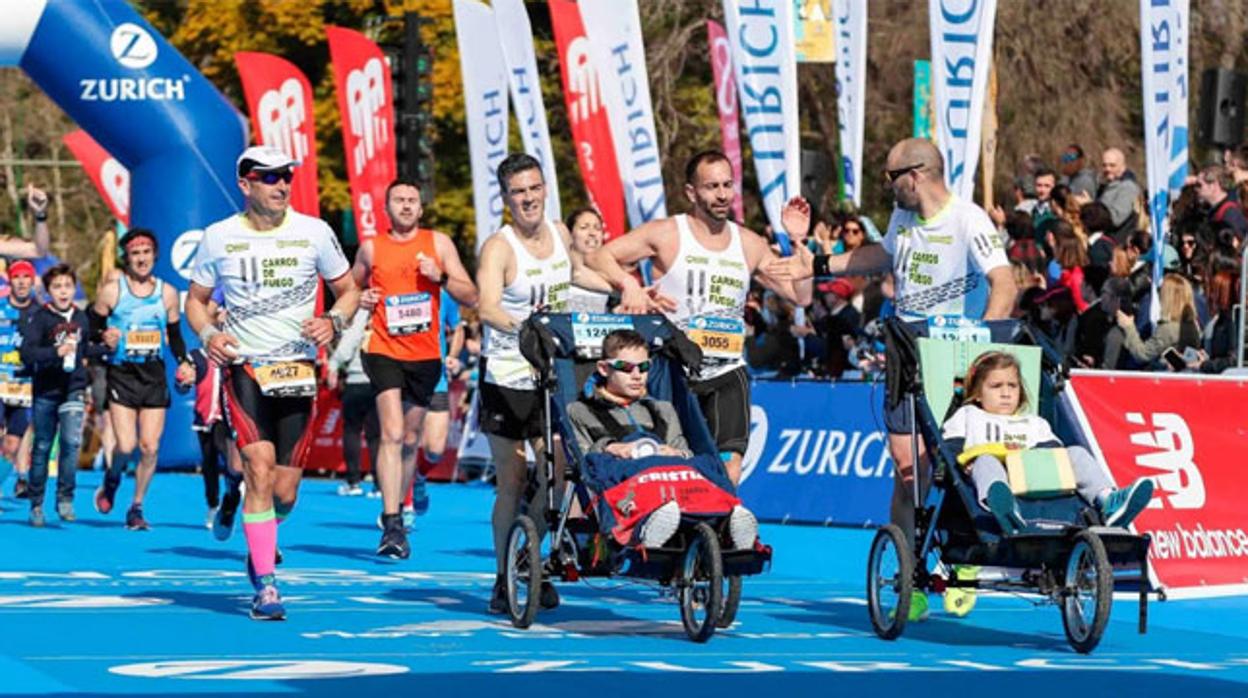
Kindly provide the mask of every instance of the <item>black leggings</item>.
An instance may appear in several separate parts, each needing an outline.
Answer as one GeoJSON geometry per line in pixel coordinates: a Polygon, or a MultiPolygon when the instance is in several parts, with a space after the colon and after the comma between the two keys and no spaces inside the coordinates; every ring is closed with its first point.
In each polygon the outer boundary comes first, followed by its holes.
{"type": "Polygon", "coordinates": [[[220,504],[220,476],[226,473],[228,468],[228,451],[229,429],[222,419],[213,424],[209,431],[197,431],[201,453],[201,474],[203,478],[205,498],[208,506],[213,509],[220,504]]]}
{"type": "Polygon", "coordinates": [[[343,447],[347,482],[353,485],[361,482],[361,431],[368,444],[370,458],[370,467],[375,470],[376,460],[379,441],[379,422],[374,393],[369,383],[349,383],[344,386],[342,397],[343,421],[343,447]]]}

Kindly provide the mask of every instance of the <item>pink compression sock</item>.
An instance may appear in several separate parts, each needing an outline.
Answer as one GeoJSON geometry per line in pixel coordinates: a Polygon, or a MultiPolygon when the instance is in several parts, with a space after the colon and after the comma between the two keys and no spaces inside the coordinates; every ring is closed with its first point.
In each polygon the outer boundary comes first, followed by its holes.
{"type": "Polygon", "coordinates": [[[243,513],[243,527],[254,571],[259,578],[274,574],[274,561],[277,542],[277,526],[274,510],[269,510],[252,514],[243,513]]]}

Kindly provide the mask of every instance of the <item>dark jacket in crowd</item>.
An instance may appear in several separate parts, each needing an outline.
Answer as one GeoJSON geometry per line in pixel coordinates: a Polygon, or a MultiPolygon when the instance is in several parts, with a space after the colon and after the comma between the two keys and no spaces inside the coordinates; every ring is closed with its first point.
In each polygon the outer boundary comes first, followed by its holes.
{"type": "Polygon", "coordinates": [[[72,392],[85,389],[89,382],[85,359],[98,358],[108,355],[108,347],[89,338],[88,320],[85,312],[73,306],[64,313],[54,310],[49,303],[34,312],[24,330],[20,353],[24,365],[31,369],[33,376],[32,392],[35,398],[51,396],[62,400],[72,392]],[[77,337],[78,347],[72,372],[64,370],[63,358],[57,354],[57,347],[71,337],[77,337]]]}

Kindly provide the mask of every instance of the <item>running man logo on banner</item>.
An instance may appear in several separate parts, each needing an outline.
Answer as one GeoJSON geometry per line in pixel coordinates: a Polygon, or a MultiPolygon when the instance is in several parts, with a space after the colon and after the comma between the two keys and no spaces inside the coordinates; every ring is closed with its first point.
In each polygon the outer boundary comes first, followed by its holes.
{"type": "Polygon", "coordinates": [[[838,128],[841,149],[843,196],[857,206],[861,204],[862,188],[861,183],[862,153],[864,138],[865,100],[865,85],[867,54],[867,0],[832,0],[836,32],[836,76],[838,87],[838,128]]]}
{"type": "Polygon", "coordinates": [[[90,179],[104,199],[113,215],[128,228],[130,223],[130,174],[128,169],[114,158],[88,134],[81,129],[63,136],[62,141],[81,164],[90,179]]]}
{"type": "Polygon", "coordinates": [[[331,26],[326,28],[343,126],[344,148],[354,215],[360,240],[369,238],[390,227],[385,210],[385,190],[397,174],[394,128],[393,93],[390,72],[381,49],[364,35],[352,30],[331,26]]]}
{"type": "Polygon", "coordinates": [[[506,60],[511,96],[526,153],[536,158],[541,164],[545,183],[547,216],[556,219],[562,218],[559,193],[554,158],[542,95],[540,77],[537,69],[530,22],[523,0],[493,0],[492,4],[500,43],[506,60]]]}
{"type": "Polygon", "coordinates": [[[291,205],[297,212],[316,217],[320,216],[312,87],[308,80],[295,65],[278,56],[253,52],[237,52],[234,57],[258,143],[276,147],[302,164],[295,169],[291,189],[291,205]]]}
{"type": "Polygon", "coordinates": [[[604,242],[627,231],[623,185],[616,159],[611,130],[606,111],[602,109],[600,84],[589,49],[590,43],[586,36],[577,3],[572,0],[549,0],[551,20],[558,52],[564,96],[579,166],[591,205],[599,211],[604,220],[604,242]]]}
{"type": "Polygon", "coordinates": [[[599,76],[600,93],[608,114],[617,163],[624,186],[625,200],[630,224],[635,227],[654,219],[667,217],[665,196],[657,134],[654,121],[637,0],[581,0],[578,4],[589,41],[590,55],[599,76]]]}
{"type": "Polygon", "coordinates": [[[789,0],[723,0],[725,24],[733,51],[733,60],[743,113],[765,210],[769,221],[784,254],[790,254],[790,243],[781,221],[781,212],[786,202],[801,192],[796,66],[794,47],[793,3],[789,0]]]}
{"type": "Polygon", "coordinates": [[[996,0],[929,0],[929,12],[932,78],[936,111],[936,129],[937,141],[944,156],[946,183],[954,194],[966,201],[972,200],[979,156],[983,109],[991,62],[996,0]]]}
{"type": "Polygon", "coordinates": [[[477,0],[455,0],[453,7],[462,74],[473,187],[476,229],[476,250],[480,250],[486,239],[502,226],[504,205],[503,193],[497,179],[497,167],[508,154],[508,85],[503,48],[495,41],[482,41],[481,37],[495,36],[498,32],[492,10],[477,0]]]}
{"type": "Polygon", "coordinates": [[[740,142],[739,114],[737,90],[732,67],[732,51],[730,42],[722,25],[712,20],[707,20],[708,39],[713,70],[714,89],[720,122],[723,150],[733,169],[735,198],[732,205],[737,222],[744,222],[743,177],[743,165],[740,142]]]}

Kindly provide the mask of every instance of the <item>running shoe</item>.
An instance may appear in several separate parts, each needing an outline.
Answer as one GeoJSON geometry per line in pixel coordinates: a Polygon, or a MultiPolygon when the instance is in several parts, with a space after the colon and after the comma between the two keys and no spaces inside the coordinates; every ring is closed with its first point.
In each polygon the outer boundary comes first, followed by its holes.
{"type": "MultiPolygon", "coordinates": [[[[929,616],[929,606],[927,596],[923,592],[913,591],[911,595],[911,601],[909,611],[907,617],[908,622],[921,622],[927,620],[929,616]]],[[[894,619],[896,608],[889,612],[888,616],[890,620],[894,619]]]]}
{"type": "Polygon", "coordinates": [[[250,614],[250,618],[254,620],[275,621],[285,620],[285,610],[279,593],[271,577],[266,576],[264,584],[253,598],[250,614]]]}
{"type": "Polygon", "coordinates": [[[72,522],[76,520],[76,517],[72,501],[68,500],[61,500],[57,502],[56,508],[58,516],[63,522],[72,522]]]}
{"type": "Polygon", "coordinates": [[[673,500],[664,504],[652,512],[640,528],[638,540],[646,548],[660,548],[669,541],[675,533],[680,524],[681,514],[678,503],[673,500]]]}
{"type": "Polygon", "coordinates": [[[413,484],[412,499],[412,508],[416,516],[423,516],[429,511],[430,499],[427,488],[426,478],[418,473],[413,484]]]}
{"type": "Polygon", "coordinates": [[[389,557],[393,559],[407,559],[410,555],[410,547],[402,523],[400,515],[383,515],[385,526],[376,554],[382,557],[389,557]]]}
{"type": "Polygon", "coordinates": [[[144,531],[149,530],[150,526],[143,516],[141,506],[137,505],[132,505],[128,510],[126,515],[125,526],[127,530],[136,531],[144,531]]]}
{"type": "Polygon", "coordinates": [[[337,494],[340,496],[351,496],[349,497],[361,496],[365,493],[359,483],[353,483],[345,482],[340,484],[337,490],[337,494]]]}
{"type": "Polygon", "coordinates": [[[1100,507],[1106,526],[1114,526],[1127,527],[1147,506],[1151,500],[1154,488],[1153,482],[1148,479],[1139,479],[1127,487],[1113,490],[1103,497],[1100,507]]]}
{"type": "Polygon", "coordinates": [[[743,550],[752,549],[758,537],[758,523],[756,517],[745,507],[738,505],[733,508],[729,518],[729,532],[734,550],[743,550]]]}
{"type": "Polygon", "coordinates": [[[209,507],[205,518],[205,527],[210,531],[213,527],[213,526],[219,506],[209,507]]]}
{"type": "Polygon", "coordinates": [[[110,514],[114,506],[115,496],[120,483],[112,480],[106,476],[103,482],[96,490],[94,496],[94,507],[96,512],[103,515],[110,514]]]}
{"type": "MultiPolygon", "coordinates": [[[[971,612],[977,600],[977,590],[969,587],[955,587],[951,586],[946,588],[943,600],[944,608],[947,613],[957,617],[964,617],[971,612]]],[[[969,581],[977,579],[979,571],[979,566],[965,565],[953,565],[952,570],[953,574],[958,580],[969,581]]]]}
{"type": "Polygon", "coordinates": [[[1019,509],[1017,501],[1007,483],[1003,481],[996,481],[990,486],[987,495],[987,503],[989,511],[994,515],[1003,533],[1010,535],[1014,534],[1026,527],[1026,522],[1019,509]]]}
{"type": "Polygon", "coordinates": [[[211,526],[212,534],[217,541],[226,541],[231,537],[234,527],[238,507],[241,501],[241,492],[226,492],[222,499],[220,507],[216,510],[214,519],[211,526]]]}
{"type": "Polygon", "coordinates": [[[506,585],[502,577],[497,577],[493,587],[487,609],[487,613],[498,615],[504,615],[508,613],[509,609],[509,603],[507,595],[506,585]]]}
{"type": "Polygon", "coordinates": [[[37,528],[41,528],[45,526],[45,516],[41,506],[35,506],[30,509],[29,521],[30,525],[37,528]]]}
{"type": "Polygon", "coordinates": [[[402,521],[404,529],[409,531],[413,528],[417,514],[412,505],[404,505],[401,510],[402,521]]]}
{"type": "Polygon", "coordinates": [[[541,608],[545,610],[551,610],[557,608],[560,603],[560,597],[558,591],[551,582],[545,580],[541,583],[539,601],[541,608]]]}
{"type": "Polygon", "coordinates": [[[26,480],[19,477],[15,483],[13,491],[13,497],[16,499],[28,499],[28,484],[26,480]]]}

